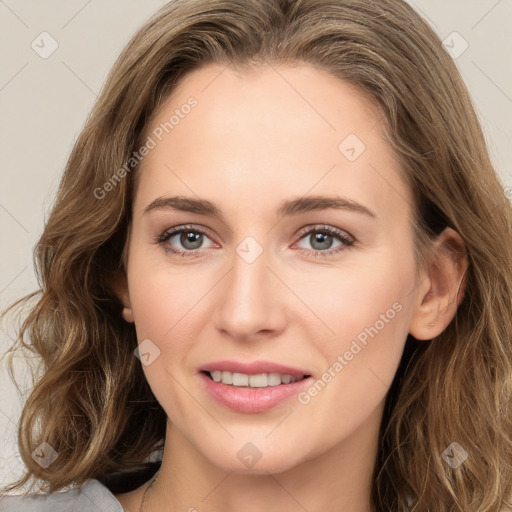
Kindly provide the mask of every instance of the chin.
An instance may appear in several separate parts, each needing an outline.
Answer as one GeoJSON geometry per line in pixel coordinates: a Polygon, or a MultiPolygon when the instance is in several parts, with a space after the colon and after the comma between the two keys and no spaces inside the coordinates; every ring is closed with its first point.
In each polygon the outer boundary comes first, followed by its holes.
{"type": "Polygon", "coordinates": [[[230,446],[218,445],[220,449],[218,453],[203,452],[203,455],[208,458],[213,465],[223,470],[239,474],[255,475],[278,474],[289,470],[302,463],[305,457],[303,451],[299,454],[297,449],[285,449],[281,444],[281,447],[273,447],[263,440],[258,443],[245,442],[241,443],[237,441],[230,443],[230,446]]]}

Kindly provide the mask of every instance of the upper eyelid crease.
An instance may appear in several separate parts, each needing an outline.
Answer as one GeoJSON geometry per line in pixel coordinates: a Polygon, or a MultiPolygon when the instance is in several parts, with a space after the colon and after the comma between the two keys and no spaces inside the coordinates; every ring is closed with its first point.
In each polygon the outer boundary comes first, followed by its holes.
{"type": "MultiPolygon", "coordinates": [[[[283,201],[277,211],[279,217],[298,215],[309,212],[329,209],[346,210],[364,214],[373,218],[377,218],[376,214],[368,208],[354,201],[337,196],[310,196],[291,200],[287,200],[283,201]]],[[[179,211],[215,217],[226,223],[226,220],[221,210],[209,201],[200,199],[189,198],[182,196],[176,196],[166,198],[160,197],[151,202],[143,211],[143,215],[155,210],[164,209],[171,209],[179,211]]]]}

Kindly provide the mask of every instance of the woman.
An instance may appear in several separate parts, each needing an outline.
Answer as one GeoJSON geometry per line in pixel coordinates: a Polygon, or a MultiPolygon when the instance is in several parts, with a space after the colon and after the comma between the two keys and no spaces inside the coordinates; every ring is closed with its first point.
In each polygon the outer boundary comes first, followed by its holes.
{"type": "Polygon", "coordinates": [[[71,155],[53,209],[36,251],[43,288],[20,333],[19,344],[41,355],[45,370],[27,401],[20,420],[19,446],[28,473],[8,491],[35,477],[47,483],[48,496],[2,498],[0,510],[86,510],[92,503],[102,511],[258,510],[430,511],[498,511],[511,506],[512,483],[510,427],[512,258],[511,209],[490,159],[469,95],[451,59],[427,24],[403,1],[363,2],[359,0],[181,0],[168,3],[136,34],[118,60],[71,155]],[[148,462],[163,447],[162,461],[148,462]],[[80,488],[56,493],[76,483],[80,488]]]}

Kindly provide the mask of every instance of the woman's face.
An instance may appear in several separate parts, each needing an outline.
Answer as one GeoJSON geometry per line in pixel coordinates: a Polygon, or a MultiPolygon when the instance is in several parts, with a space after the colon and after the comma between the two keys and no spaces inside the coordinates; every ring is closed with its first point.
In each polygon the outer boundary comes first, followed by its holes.
{"type": "Polygon", "coordinates": [[[375,106],[356,89],[325,72],[308,66],[259,68],[257,72],[238,74],[229,67],[210,65],[189,74],[153,118],[145,135],[147,151],[140,167],[128,251],[126,305],[135,322],[145,374],[153,392],[177,430],[210,462],[227,470],[251,472],[281,471],[377,431],[387,391],[397,369],[412,319],[425,291],[422,281],[417,280],[413,244],[410,192],[400,177],[396,163],[381,133],[382,121],[375,106]],[[257,387],[285,381],[293,372],[310,376],[294,383],[257,387]],[[216,383],[202,371],[207,368],[225,377],[226,383],[216,383]],[[242,366],[257,361],[261,366],[242,366]],[[264,373],[271,376],[246,377],[264,373]]]}

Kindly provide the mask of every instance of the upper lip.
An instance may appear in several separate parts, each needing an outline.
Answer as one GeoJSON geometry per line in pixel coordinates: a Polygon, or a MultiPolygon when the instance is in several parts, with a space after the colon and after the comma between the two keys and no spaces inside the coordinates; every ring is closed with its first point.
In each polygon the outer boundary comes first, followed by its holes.
{"type": "Polygon", "coordinates": [[[306,370],[301,369],[273,362],[260,360],[249,362],[245,362],[230,360],[223,360],[209,363],[202,366],[199,370],[210,372],[216,370],[225,371],[229,371],[233,373],[239,373],[251,375],[275,373],[283,375],[290,375],[293,377],[300,377],[312,374],[306,370]]]}

